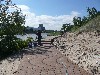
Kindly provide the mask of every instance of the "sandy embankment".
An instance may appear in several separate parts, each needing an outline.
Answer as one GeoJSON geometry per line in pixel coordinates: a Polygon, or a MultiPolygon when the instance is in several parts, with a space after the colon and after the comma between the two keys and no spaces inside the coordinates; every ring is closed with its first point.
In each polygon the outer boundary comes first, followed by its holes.
{"type": "Polygon", "coordinates": [[[100,73],[100,35],[97,34],[99,33],[93,32],[89,33],[83,33],[76,35],[73,33],[68,33],[66,34],[62,37],[57,38],[54,43],[58,49],[59,50],[63,53],[62,54],[66,55],[66,58],[67,56],[70,60],[79,65],[79,67],[80,67],[84,68],[87,72],[92,73],[94,73],[94,75],[99,75],[100,73]]]}

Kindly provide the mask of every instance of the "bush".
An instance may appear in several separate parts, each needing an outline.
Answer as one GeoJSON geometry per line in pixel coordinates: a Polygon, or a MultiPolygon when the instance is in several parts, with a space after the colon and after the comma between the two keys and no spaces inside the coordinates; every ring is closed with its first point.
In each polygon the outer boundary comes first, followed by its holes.
{"type": "Polygon", "coordinates": [[[77,26],[73,26],[73,28],[71,28],[71,32],[74,32],[78,30],[80,28],[77,26]]]}
{"type": "Polygon", "coordinates": [[[12,38],[14,39],[10,38],[9,39],[6,35],[6,37],[0,41],[0,59],[3,58],[4,58],[10,55],[20,51],[26,47],[28,47],[28,42],[26,41],[24,41],[15,37],[17,39],[12,38]]]}
{"type": "Polygon", "coordinates": [[[27,42],[28,43],[34,41],[32,37],[27,37],[26,43],[27,42]]]}
{"type": "Polygon", "coordinates": [[[26,42],[21,40],[14,36],[15,35],[22,35],[24,32],[23,33],[24,29],[25,19],[25,15],[23,15],[21,9],[17,7],[17,6],[16,4],[12,4],[12,2],[13,1],[9,0],[4,1],[6,0],[1,0],[0,3],[1,3],[0,6],[0,58],[6,57],[7,56],[13,53],[22,49],[26,46],[26,42]],[[13,8],[13,10],[10,9],[13,8]]]}

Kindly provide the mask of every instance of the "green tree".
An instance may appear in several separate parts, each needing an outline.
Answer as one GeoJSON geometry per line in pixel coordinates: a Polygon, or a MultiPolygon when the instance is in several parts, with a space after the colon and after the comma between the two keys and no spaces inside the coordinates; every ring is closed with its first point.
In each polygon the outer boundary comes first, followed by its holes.
{"type": "Polygon", "coordinates": [[[84,16],[83,15],[82,21],[82,25],[86,24],[88,22],[88,18],[84,16]]]}
{"type": "Polygon", "coordinates": [[[64,23],[61,29],[64,33],[65,32],[67,31],[67,25],[65,24],[64,23]]]}
{"type": "Polygon", "coordinates": [[[61,33],[63,30],[64,34],[66,32],[70,32],[74,25],[69,24],[71,23],[66,23],[65,25],[64,23],[61,29],[61,33]]]}
{"type": "Polygon", "coordinates": [[[88,6],[87,11],[89,15],[89,20],[93,19],[93,18],[98,16],[98,11],[97,11],[95,7],[94,9],[94,7],[90,8],[88,6]]]}
{"type": "Polygon", "coordinates": [[[25,21],[25,14],[24,16],[21,12],[21,9],[19,8],[14,4],[13,5],[11,0],[5,0],[7,1],[3,0],[0,2],[0,41],[1,39],[0,44],[0,51],[1,49],[0,53],[3,54],[4,52],[4,55],[6,51],[8,53],[16,51],[19,49],[20,49],[19,47],[18,38],[14,35],[23,34],[24,27],[25,21]]]}
{"type": "Polygon", "coordinates": [[[73,18],[73,22],[75,26],[77,25],[77,21],[76,16],[73,18]]]}

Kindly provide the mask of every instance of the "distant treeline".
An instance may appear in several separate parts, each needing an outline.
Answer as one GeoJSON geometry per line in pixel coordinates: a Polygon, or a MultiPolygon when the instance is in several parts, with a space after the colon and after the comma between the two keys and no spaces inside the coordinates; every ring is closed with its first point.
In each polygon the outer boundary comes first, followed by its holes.
{"type": "Polygon", "coordinates": [[[24,33],[28,34],[35,33],[37,32],[32,29],[34,28],[27,29],[27,27],[24,28],[24,33]]]}
{"type": "MultiPolygon", "coordinates": [[[[28,34],[36,33],[38,31],[34,30],[32,29],[34,28],[27,29],[27,27],[25,27],[24,32],[28,34]]],[[[50,33],[59,32],[61,31],[53,30],[44,30],[41,32],[46,33],[50,33]]]]}
{"type": "Polygon", "coordinates": [[[61,34],[61,32],[57,30],[46,30],[43,32],[48,33],[49,33],[48,36],[56,36],[61,34]]]}
{"type": "Polygon", "coordinates": [[[94,8],[89,8],[88,6],[87,10],[88,14],[87,16],[80,17],[76,17],[76,15],[73,19],[73,25],[69,24],[71,23],[67,24],[63,24],[62,29],[61,27],[61,31],[66,32],[71,32],[75,31],[79,28],[87,23],[94,18],[100,15],[100,11],[98,11],[93,7],[94,8]]]}
{"type": "MultiPolygon", "coordinates": [[[[48,36],[56,36],[61,34],[61,32],[57,30],[45,30],[41,32],[44,33],[48,33],[48,36]]],[[[27,34],[36,34],[38,32],[33,30],[34,29],[26,29],[23,31],[27,34]]]]}

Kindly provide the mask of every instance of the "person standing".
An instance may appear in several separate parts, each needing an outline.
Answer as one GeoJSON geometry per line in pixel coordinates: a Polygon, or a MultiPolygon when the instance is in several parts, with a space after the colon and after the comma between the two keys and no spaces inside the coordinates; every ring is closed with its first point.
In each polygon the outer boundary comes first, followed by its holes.
{"type": "Polygon", "coordinates": [[[38,40],[36,41],[38,41],[38,45],[42,46],[40,45],[42,45],[41,42],[42,36],[41,35],[42,31],[40,30],[37,31],[39,32],[35,34],[38,36],[38,40]]]}

